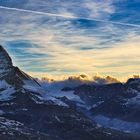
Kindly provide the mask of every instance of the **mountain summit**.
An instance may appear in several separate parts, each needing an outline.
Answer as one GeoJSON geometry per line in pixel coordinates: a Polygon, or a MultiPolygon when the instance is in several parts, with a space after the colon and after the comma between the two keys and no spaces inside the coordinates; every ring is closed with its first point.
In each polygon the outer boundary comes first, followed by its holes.
{"type": "Polygon", "coordinates": [[[1,46],[0,47],[0,80],[5,80],[7,83],[12,85],[16,87],[19,86],[17,87],[22,87],[23,85],[27,83],[29,84],[29,83],[33,85],[39,85],[33,78],[22,71],[17,67],[13,66],[12,60],[11,58],[5,49],[1,46]]]}
{"type": "Polygon", "coordinates": [[[0,45],[0,73],[2,73],[12,68],[13,67],[12,60],[4,48],[0,45]]]}

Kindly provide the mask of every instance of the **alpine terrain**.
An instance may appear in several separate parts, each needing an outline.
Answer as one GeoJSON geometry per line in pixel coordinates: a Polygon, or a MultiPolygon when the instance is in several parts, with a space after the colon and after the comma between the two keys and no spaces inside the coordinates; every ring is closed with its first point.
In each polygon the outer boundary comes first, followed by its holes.
{"type": "Polygon", "coordinates": [[[4,48],[0,45],[0,140],[139,140],[140,138],[140,79],[138,78],[129,79],[126,83],[122,83],[106,84],[100,85],[92,83],[93,84],[82,84],[74,86],[67,81],[67,84],[61,83],[50,83],[37,81],[33,78],[21,70],[17,67],[13,66],[12,60],[4,48]]]}

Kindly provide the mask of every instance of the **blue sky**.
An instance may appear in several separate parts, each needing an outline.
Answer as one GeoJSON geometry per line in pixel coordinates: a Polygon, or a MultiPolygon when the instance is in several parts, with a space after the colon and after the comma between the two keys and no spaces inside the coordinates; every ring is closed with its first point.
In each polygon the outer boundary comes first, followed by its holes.
{"type": "Polygon", "coordinates": [[[118,77],[122,77],[134,74],[139,74],[140,66],[140,0],[108,0],[104,1],[100,0],[44,0],[36,1],[38,0],[0,0],[0,42],[10,53],[14,60],[14,64],[31,74],[40,77],[46,75],[60,76],[65,75],[78,74],[85,73],[90,75],[94,75],[97,73],[104,75],[110,75],[118,77]]]}

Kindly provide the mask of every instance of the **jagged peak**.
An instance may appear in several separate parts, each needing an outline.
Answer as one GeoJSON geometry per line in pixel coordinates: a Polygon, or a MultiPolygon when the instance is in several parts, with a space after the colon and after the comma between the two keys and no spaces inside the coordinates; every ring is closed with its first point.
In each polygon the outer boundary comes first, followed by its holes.
{"type": "Polygon", "coordinates": [[[18,67],[13,66],[12,60],[11,58],[5,49],[0,45],[0,80],[5,80],[8,84],[13,85],[16,87],[19,86],[17,87],[22,87],[24,85],[28,84],[28,85],[30,84],[36,86],[40,86],[38,82],[33,79],[35,78],[33,78],[19,69],[18,67]]]}
{"type": "Polygon", "coordinates": [[[7,70],[13,66],[12,59],[11,58],[5,49],[0,45],[0,71],[5,70],[7,70]]]}

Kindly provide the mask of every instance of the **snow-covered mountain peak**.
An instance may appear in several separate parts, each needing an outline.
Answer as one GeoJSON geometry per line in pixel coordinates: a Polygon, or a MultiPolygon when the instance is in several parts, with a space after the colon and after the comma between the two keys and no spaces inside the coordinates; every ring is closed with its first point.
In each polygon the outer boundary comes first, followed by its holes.
{"type": "Polygon", "coordinates": [[[1,45],[0,47],[0,73],[1,73],[6,70],[11,69],[9,68],[13,67],[12,60],[6,51],[1,45]]]}
{"type": "Polygon", "coordinates": [[[39,86],[38,82],[35,81],[34,78],[33,78],[19,69],[18,67],[13,66],[12,60],[11,58],[5,49],[0,44],[0,80],[4,80],[9,84],[17,88],[18,86],[18,88],[23,86],[24,85],[29,84],[27,85],[31,84],[29,85],[39,86]]]}

